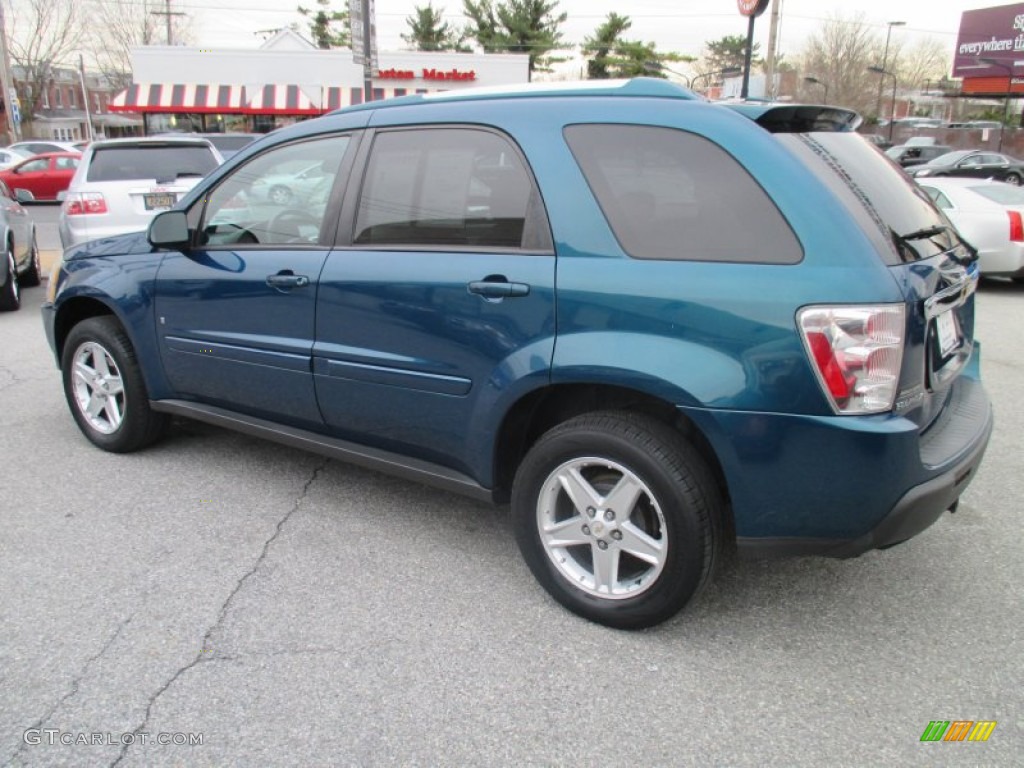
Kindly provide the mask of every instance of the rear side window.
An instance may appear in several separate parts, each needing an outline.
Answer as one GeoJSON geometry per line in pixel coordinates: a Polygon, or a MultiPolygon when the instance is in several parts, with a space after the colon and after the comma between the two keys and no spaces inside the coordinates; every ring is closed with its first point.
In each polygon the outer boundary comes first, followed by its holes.
{"type": "Polygon", "coordinates": [[[154,180],[160,182],[170,182],[180,177],[202,177],[217,167],[217,160],[209,148],[198,145],[156,145],[146,146],[114,146],[95,149],[87,174],[87,181],[94,182],[130,180],[154,180]]]}
{"type": "Polygon", "coordinates": [[[632,125],[576,125],[565,128],[566,140],[624,252],[637,259],[793,264],[803,260],[803,251],[791,228],[766,193],[735,159],[716,144],[700,136],[674,129],[632,125]]]}
{"type": "Polygon", "coordinates": [[[382,132],[375,137],[360,197],[354,242],[365,245],[521,249],[551,251],[550,236],[537,192],[515,146],[503,136],[484,130],[446,127],[382,132]]]}

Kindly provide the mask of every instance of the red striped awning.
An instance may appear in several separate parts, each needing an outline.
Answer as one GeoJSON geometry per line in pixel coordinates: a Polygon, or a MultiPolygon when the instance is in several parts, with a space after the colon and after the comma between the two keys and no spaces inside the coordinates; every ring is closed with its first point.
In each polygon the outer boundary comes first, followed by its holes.
{"type": "MultiPolygon", "coordinates": [[[[338,87],[323,87],[322,111],[327,112],[349,106],[363,103],[364,92],[362,87],[338,87]]],[[[408,95],[432,93],[435,89],[395,88],[384,88],[374,87],[371,99],[375,101],[408,95]]]]}
{"type": "Polygon", "coordinates": [[[246,106],[244,111],[249,114],[274,115],[319,115],[324,111],[297,85],[280,85],[268,84],[257,90],[254,96],[246,106]]]}
{"type": "Polygon", "coordinates": [[[161,113],[222,113],[241,112],[245,103],[245,90],[243,86],[235,85],[206,84],[140,83],[134,83],[110,101],[109,110],[116,112],[161,113]]]}

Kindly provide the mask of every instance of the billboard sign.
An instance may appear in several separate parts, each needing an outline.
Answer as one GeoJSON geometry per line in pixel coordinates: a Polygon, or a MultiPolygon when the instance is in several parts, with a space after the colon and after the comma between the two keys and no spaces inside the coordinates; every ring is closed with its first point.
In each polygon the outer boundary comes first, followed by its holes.
{"type": "Polygon", "coordinates": [[[1024,75],[1024,2],[1010,5],[967,11],[963,13],[954,58],[953,77],[963,78],[1020,76],[1024,75]]]}

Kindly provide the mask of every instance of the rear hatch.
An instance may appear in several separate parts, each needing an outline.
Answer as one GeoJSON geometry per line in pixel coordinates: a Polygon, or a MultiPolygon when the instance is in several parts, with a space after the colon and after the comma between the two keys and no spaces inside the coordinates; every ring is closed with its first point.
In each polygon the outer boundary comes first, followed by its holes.
{"type": "Polygon", "coordinates": [[[872,242],[899,286],[906,301],[906,331],[903,358],[893,411],[915,422],[923,433],[945,412],[974,407],[972,403],[951,402],[960,396],[953,385],[971,361],[974,350],[974,292],[978,281],[977,253],[960,236],[923,190],[876,148],[853,131],[859,119],[851,111],[825,107],[788,106],[773,108],[762,106],[760,115],[748,114],[800,157],[845,204],[872,242]]]}
{"type": "Polygon", "coordinates": [[[173,207],[200,179],[219,165],[220,159],[210,145],[204,142],[151,142],[123,143],[95,146],[82,182],[74,185],[68,196],[72,201],[80,194],[87,194],[92,206],[86,207],[74,222],[76,229],[93,226],[108,232],[114,228],[124,232],[143,229],[157,212],[173,207]]]}

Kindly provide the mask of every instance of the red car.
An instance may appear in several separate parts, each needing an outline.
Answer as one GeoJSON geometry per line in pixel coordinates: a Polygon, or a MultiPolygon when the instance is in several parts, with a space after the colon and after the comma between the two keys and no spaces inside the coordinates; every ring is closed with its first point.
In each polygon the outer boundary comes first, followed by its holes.
{"type": "Polygon", "coordinates": [[[56,200],[59,192],[67,190],[81,157],[81,153],[64,152],[41,154],[25,160],[0,172],[0,177],[15,194],[21,189],[28,190],[36,200],[56,200]]]}

